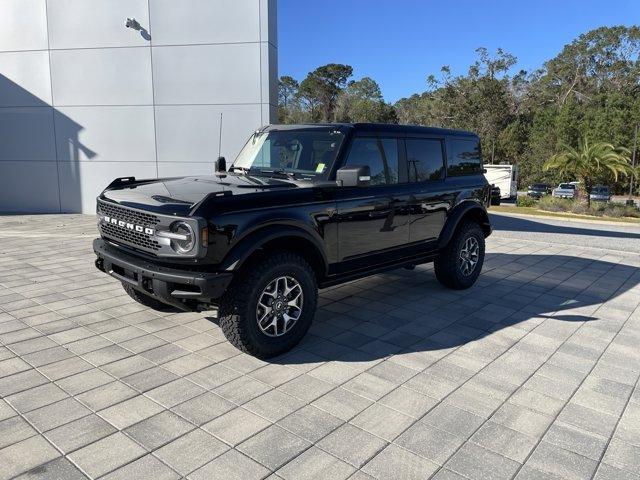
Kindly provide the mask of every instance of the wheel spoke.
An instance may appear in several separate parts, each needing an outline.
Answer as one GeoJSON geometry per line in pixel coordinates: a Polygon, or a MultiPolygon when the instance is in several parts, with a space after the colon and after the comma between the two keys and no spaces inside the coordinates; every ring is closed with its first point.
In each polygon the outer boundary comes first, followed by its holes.
{"type": "Polygon", "coordinates": [[[301,298],[302,294],[302,292],[300,291],[292,298],[287,302],[287,305],[291,307],[298,307],[298,303],[301,298]]]}

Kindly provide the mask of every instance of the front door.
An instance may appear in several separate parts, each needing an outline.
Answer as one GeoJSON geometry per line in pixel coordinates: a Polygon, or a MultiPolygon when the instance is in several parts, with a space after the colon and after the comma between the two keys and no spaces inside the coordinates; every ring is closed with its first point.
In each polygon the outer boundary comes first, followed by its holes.
{"type": "Polygon", "coordinates": [[[336,189],[338,224],[338,256],[341,262],[339,269],[344,272],[395,259],[402,254],[401,250],[409,241],[409,210],[408,205],[409,195],[406,189],[406,169],[401,167],[397,138],[358,137],[353,140],[345,165],[357,166],[368,165],[371,170],[371,185],[366,187],[345,187],[336,189]]]}

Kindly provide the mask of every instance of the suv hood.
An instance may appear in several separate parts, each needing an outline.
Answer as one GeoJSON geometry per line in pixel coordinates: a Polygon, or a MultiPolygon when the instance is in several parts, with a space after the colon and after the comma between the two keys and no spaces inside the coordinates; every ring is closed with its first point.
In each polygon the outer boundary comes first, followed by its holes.
{"type": "Polygon", "coordinates": [[[158,179],[158,180],[103,190],[101,197],[125,206],[162,213],[185,215],[208,195],[212,193],[217,194],[237,195],[261,192],[277,189],[292,189],[301,186],[296,182],[291,180],[261,176],[253,176],[228,173],[217,175],[158,179]]]}

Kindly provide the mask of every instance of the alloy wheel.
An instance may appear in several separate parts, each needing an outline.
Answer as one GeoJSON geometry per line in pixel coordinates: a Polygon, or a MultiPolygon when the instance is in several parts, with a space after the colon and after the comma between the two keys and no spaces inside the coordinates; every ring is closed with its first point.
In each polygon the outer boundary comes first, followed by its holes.
{"type": "Polygon", "coordinates": [[[299,318],[302,312],[303,300],[303,294],[301,285],[295,278],[288,276],[282,276],[273,280],[268,284],[260,295],[256,309],[256,317],[257,323],[261,331],[266,335],[272,337],[279,337],[289,332],[299,318]]]}
{"type": "Polygon", "coordinates": [[[468,276],[472,274],[476,267],[479,257],[479,241],[474,237],[470,237],[465,240],[463,247],[460,251],[459,258],[459,268],[463,276],[468,276]]]}

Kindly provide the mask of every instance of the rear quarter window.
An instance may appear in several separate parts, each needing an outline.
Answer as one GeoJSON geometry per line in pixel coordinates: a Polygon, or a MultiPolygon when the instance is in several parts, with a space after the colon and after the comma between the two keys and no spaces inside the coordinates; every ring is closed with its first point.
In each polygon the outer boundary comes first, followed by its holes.
{"type": "Polygon", "coordinates": [[[448,145],[448,154],[447,175],[450,176],[476,175],[481,173],[482,169],[482,164],[480,142],[478,138],[450,138],[447,143],[448,145]]]}

